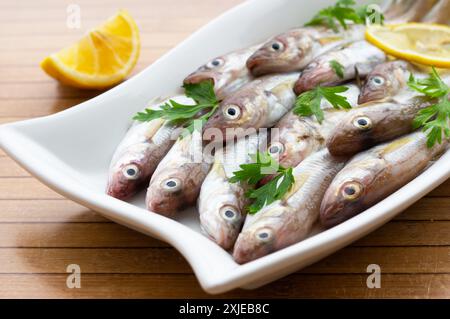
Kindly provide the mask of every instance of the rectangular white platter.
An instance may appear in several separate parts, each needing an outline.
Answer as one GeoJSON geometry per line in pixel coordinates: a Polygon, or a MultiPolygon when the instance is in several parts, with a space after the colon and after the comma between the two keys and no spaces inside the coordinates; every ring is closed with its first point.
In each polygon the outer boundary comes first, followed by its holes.
{"type": "Polygon", "coordinates": [[[384,224],[419,199],[445,181],[450,175],[450,151],[413,181],[380,203],[356,217],[336,227],[319,233],[295,245],[244,265],[237,265],[229,254],[200,233],[197,212],[193,209],[183,213],[177,221],[171,220],[143,209],[143,193],[130,204],[104,195],[108,167],[112,154],[129,126],[131,117],[153,98],[168,96],[178,91],[184,77],[206,61],[218,55],[262,41],[272,35],[303,24],[320,9],[335,1],[281,0],[251,0],[227,12],[201,29],[135,77],[93,99],[55,115],[6,125],[0,127],[0,146],[14,159],[44,183],[59,193],[96,211],[116,222],[169,243],[179,250],[191,265],[203,289],[212,294],[222,293],[235,288],[254,288],[268,283],[313,263],[360,238],[384,224]]]}

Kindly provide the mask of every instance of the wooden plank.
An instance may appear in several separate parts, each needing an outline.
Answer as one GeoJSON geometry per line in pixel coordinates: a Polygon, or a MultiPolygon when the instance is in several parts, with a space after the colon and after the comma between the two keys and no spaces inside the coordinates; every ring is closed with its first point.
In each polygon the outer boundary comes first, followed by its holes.
{"type": "MultiPolygon", "coordinates": [[[[82,17],[82,30],[68,30],[65,26],[61,28],[61,21],[41,21],[32,27],[31,29],[30,24],[24,24],[23,21],[12,21],[8,23],[8,36],[27,37],[34,35],[44,34],[49,35],[63,35],[69,32],[80,32],[87,29],[89,25],[93,26],[98,24],[102,18],[90,18],[82,17]]],[[[167,23],[167,18],[159,16],[152,19],[139,19],[138,26],[141,34],[147,34],[151,32],[187,32],[190,30],[194,31],[208,22],[208,17],[178,17],[176,23],[167,23]]]]}
{"type": "MultiPolygon", "coordinates": [[[[67,265],[75,263],[81,267],[83,273],[120,274],[163,274],[178,273],[191,274],[192,270],[182,256],[174,248],[116,248],[112,249],[48,248],[37,249],[31,248],[0,248],[0,273],[45,274],[65,274],[67,265]]],[[[367,266],[371,264],[380,265],[383,274],[445,274],[450,273],[450,247],[362,247],[348,247],[321,261],[299,272],[303,274],[366,274],[367,266]]]]}
{"type": "Polygon", "coordinates": [[[16,117],[20,116],[27,117],[35,117],[44,116],[59,112],[81,103],[87,100],[86,98],[68,98],[64,99],[46,98],[48,99],[42,98],[44,99],[17,99],[5,100],[0,103],[0,117],[16,117]]]}
{"type": "Polygon", "coordinates": [[[92,90],[85,90],[73,88],[61,85],[55,81],[56,82],[38,83],[29,84],[17,83],[6,83],[2,84],[2,89],[0,92],[0,99],[12,99],[31,98],[35,99],[55,97],[56,96],[60,98],[92,98],[102,93],[102,91],[92,90]]]}
{"type": "Polygon", "coordinates": [[[17,223],[11,224],[0,224],[0,247],[36,247],[40,248],[59,247],[162,247],[168,247],[167,244],[117,224],[113,223],[17,223]]]}
{"type": "Polygon", "coordinates": [[[409,246],[426,245],[431,246],[450,245],[450,221],[430,222],[421,222],[409,221],[407,222],[399,221],[389,223],[354,244],[357,246],[409,246]]]}
{"type": "Polygon", "coordinates": [[[26,171],[11,159],[8,157],[0,157],[0,178],[7,177],[25,177],[31,176],[26,171]]]}
{"type": "MultiPolygon", "coordinates": [[[[29,65],[16,65],[14,66],[2,66],[2,72],[0,75],[0,83],[10,84],[25,83],[30,83],[34,82],[43,83],[57,83],[57,82],[44,73],[38,66],[33,67],[29,65]]],[[[138,62],[133,70],[132,75],[136,74],[142,70],[153,62],[149,60],[148,62],[138,62]]],[[[56,100],[60,98],[58,95],[50,97],[56,100]]],[[[26,96],[22,96],[21,99],[27,98],[26,96]]]]}
{"type": "MultiPolygon", "coordinates": [[[[18,41],[17,36],[4,35],[0,44],[0,50],[10,51],[23,50],[33,50],[39,48],[40,50],[44,49],[52,51],[59,50],[68,45],[78,40],[84,33],[80,32],[78,33],[67,33],[59,35],[51,35],[43,34],[30,37],[25,37],[26,41],[18,41]]],[[[152,32],[145,35],[141,34],[142,39],[141,44],[143,48],[164,48],[173,47],[189,36],[191,32],[167,32],[162,31],[158,32],[152,32]]]]}
{"type": "MultiPolygon", "coordinates": [[[[0,247],[117,247],[155,247],[155,240],[114,223],[45,223],[17,224],[0,224],[0,247]]],[[[391,222],[364,238],[356,242],[355,246],[361,247],[378,246],[450,246],[450,222],[446,221],[438,222],[391,222]]],[[[156,246],[162,245],[158,241],[156,246]]]]}
{"type": "Polygon", "coordinates": [[[60,199],[64,197],[58,194],[37,180],[33,178],[0,178],[0,200],[3,199],[60,199]]]}
{"type": "MultiPolygon", "coordinates": [[[[110,274],[100,275],[81,274],[81,289],[68,289],[66,285],[67,276],[50,274],[36,275],[22,275],[8,274],[0,276],[0,298],[19,298],[149,298],[212,298],[201,289],[193,275],[131,275],[127,274],[109,275],[110,274]]],[[[366,283],[367,275],[292,275],[276,282],[256,290],[237,290],[213,297],[218,298],[271,298],[406,298],[447,298],[450,294],[450,274],[445,275],[381,275],[381,289],[368,289],[366,283]]]]}
{"type": "Polygon", "coordinates": [[[446,221],[444,220],[450,221],[450,197],[425,197],[412,206],[404,212],[396,217],[395,220],[399,220],[432,221],[440,221],[438,220],[446,221]]]}
{"type": "Polygon", "coordinates": [[[429,195],[431,197],[450,197],[450,180],[448,180],[445,182],[439,187],[432,191],[429,195]]]}
{"type": "Polygon", "coordinates": [[[23,222],[30,223],[64,223],[97,222],[111,222],[99,214],[74,202],[67,200],[2,200],[0,203],[0,223],[19,223],[23,222]]]}
{"type": "MultiPolygon", "coordinates": [[[[41,60],[52,52],[47,49],[38,49],[34,50],[27,50],[18,52],[16,51],[0,51],[0,66],[8,68],[19,67],[23,68],[24,67],[37,68],[41,60]]],[[[140,53],[139,62],[142,64],[150,64],[162,55],[169,50],[170,46],[155,48],[142,48],[140,53]]],[[[7,80],[6,78],[3,79],[7,80]]]]}

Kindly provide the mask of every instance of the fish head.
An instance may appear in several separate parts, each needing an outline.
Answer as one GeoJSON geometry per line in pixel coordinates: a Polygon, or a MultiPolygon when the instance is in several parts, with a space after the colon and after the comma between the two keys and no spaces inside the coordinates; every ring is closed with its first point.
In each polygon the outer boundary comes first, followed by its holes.
{"type": "Polygon", "coordinates": [[[228,71],[232,66],[230,65],[232,61],[229,61],[225,55],[221,57],[217,57],[213,59],[204,65],[199,68],[194,72],[188,76],[184,80],[184,84],[197,84],[204,81],[209,80],[213,81],[215,87],[219,88],[223,87],[228,80],[228,71]]]}
{"type": "Polygon", "coordinates": [[[237,137],[241,137],[247,135],[251,135],[256,133],[257,124],[263,112],[268,109],[265,104],[269,103],[264,97],[248,90],[242,90],[238,93],[222,101],[216,112],[210,117],[204,127],[204,135],[212,135],[217,136],[214,132],[220,131],[224,141],[237,137]],[[246,129],[253,130],[247,132],[246,129]]]}
{"type": "Polygon", "coordinates": [[[406,85],[407,72],[408,68],[408,64],[403,61],[395,61],[381,64],[374,68],[374,69],[367,77],[358,99],[358,104],[362,104],[374,101],[378,101],[397,94],[400,89],[406,85]]]}
{"type": "Polygon", "coordinates": [[[373,204],[373,198],[377,198],[377,194],[381,190],[375,186],[377,179],[379,179],[382,173],[386,168],[386,164],[384,160],[375,155],[366,158],[364,153],[355,157],[335,178],[327,190],[323,198],[320,209],[320,219],[322,224],[326,227],[332,227],[343,222],[360,213],[373,204]]]}
{"type": "Polygon", "coordinates": [[[168,168],[159,172],[159,174],[153,177],[148,189],[147,192],[146,202],[148,210],[170,217],[174,215],[178,210],[188,203],[194,202],[196,197],[196,188],[191,186],[189,175],[190,170],[185,167],[190,164],[187,164],[179,169],[172,169],[168,168]]]}
{"type": "Polygon", "coordinates": [[[320,57],[310,63],[303,71],[301,75],[295,84],[294,88],[295,94],[299,95],[304,92],[311,90],[316,87],[323,83],[329,83],[337,80],[336,72],[331,66],[328,59],[322,58],[320,57]]]}
{"type": "Polygon", "coordinates": [[[273,131],[277,128],[278,132],[273,138],[268,148],[268,153],[280,163],[284,167],[295,167],[303,161],[307,157],[322,147],[325,142],[323,138],[312,125],[295,114],[290,112],[280,121],[273,131]]]}
{"type": "MultiPolygon", "coordinates": [[[[114,168],[110,170],[110,174],[107,185],[106,193],[111,196],[122,200],[127,199],[138,192],[143,183],[148,183],[149,167],[145,165],[145,155],[140,161],[138,157],[124,155],[114,164],[114,168]]],[[[136,145],[137,148],[140,145],[136,145]]]]}
{"type": "Polygon", "coordinates": [[[370,112],[370,110],[362,111],[363,110],[347,114],[333,130],[330,135],[326,143],[330,153],[337,156],[354,155],[358,150],[365,149],[373,144],[371,144],[373,131],[380,118],[387,116],[382,112],[370,112]]]}
{"type": "Polygon", "coordinates": [[[295,232],[288,230],[295,224],[292,220],[286,219],[295,214],[286,214],[288,208],[282,207],[272,207],[268,206],[254,216],[257,220],[243,229],[239,235],[233,250],[233,257],[236,262],[243,264],[262,257],[287,246],[294,241],[290,237],[295,236],[295,232]],[[263,217],[259,217],[258,214],[263,214],[263,217]]]}
{"type": "Polygon", "coordinates": [[[299,32],[295,30],[277,36],[268,41],[247,60],[247,66],[248,68],[254,76],[260,76],[266,74],[288,72],[298,70],[303,66],[305,57],[309,56],[311,49],[313,46],[313,39],[305,32],[299,32]]]}
{"type": "Polygon", "coordinates": [[[219,196],[211,200],[200,216],[202,228],[205,234],[220,246],[226,250],[228,250],[232,248],[239,233],[245,217],[244,209],[240,204],[238,199],[234,195],[230,195],[225,199],[221,199],[219,196]]]}
{"type": "Polygon", "coordinates": [[[352,217],[361,211],[361,208],[365,192],[365,185],[363,181],[356,179],[349,179],[331,186],[327,191],[322,202],[320,212],[320,219],[322,224],[326,227],[332,227],[339,224],[352,217]]]}

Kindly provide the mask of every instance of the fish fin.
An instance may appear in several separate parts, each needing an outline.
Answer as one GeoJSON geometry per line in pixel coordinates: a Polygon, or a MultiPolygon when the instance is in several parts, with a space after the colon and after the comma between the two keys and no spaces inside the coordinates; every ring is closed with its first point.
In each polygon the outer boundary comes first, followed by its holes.
{"type": "Polygon", "coordinates": [[[218,175],[224,178],[225,180],[226,176],[226,173],[222,162],[218,160],[215,160],[213,165],[211,169],[211,171],[216,173],[218,175]]]}
{"type": "Polygon", "coordinates": [[[412,138],[408,136],[394,141],[393,142],[388,144],[382,151],[382,155],[386,155],[391,153],[399,149],[408,143],[412,141],[412,138]]]}
{"type": "Polygon", "coordinates": [[[289,191],[284,197],[283,200],[286,201],[301,189],[305,183],[306,183],[310,176],[310,174],[306,172],[305,172],[295,176],[295,180],[294,184],[289,191]]]}
{"type": "Polygon", "coordinates": [[[326,45],[327,44],[336,42],[344,40],[342,36],[331,36],[329,37],[324,37],[319,39],[319,43],[322,45],[326,45]]]}

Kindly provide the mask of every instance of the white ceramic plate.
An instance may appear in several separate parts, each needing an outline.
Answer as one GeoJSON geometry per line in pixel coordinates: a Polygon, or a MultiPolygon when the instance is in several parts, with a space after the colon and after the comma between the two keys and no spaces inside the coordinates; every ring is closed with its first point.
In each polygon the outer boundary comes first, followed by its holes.
{"type": "Polygon", "coordinates": [[[113,89],[95,98],[63,112],[47,117],[0,126],[0,146],[14,159],[44,183],[65,196],[103,214],[107,218],[169,243],[182,253],[192,267],[202,287],[209,293],[220,293],[239,287],[254,288],[275,280],[319,260],[369,233],[382,225],[450,177],[450,152],[446,153],[442,158],[416,179],[382,202],[356,217],[336,227],[322,232],[288,248],[247,264],[239,265],[234,262],[230,255],[200,233],[197,214],[194,210],[182,214],[177,222],[143,210],[143,194],[130,204],[104,195],[108,167],[113,152],[129,126],[131,117],[151,99],[176,92],[184,76],[214,56],[261,41],[273,35],[303,23],[322,7],[335,1],[251,0],[237,7],[210,23],[138,75],[113,89]]]}

